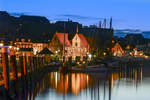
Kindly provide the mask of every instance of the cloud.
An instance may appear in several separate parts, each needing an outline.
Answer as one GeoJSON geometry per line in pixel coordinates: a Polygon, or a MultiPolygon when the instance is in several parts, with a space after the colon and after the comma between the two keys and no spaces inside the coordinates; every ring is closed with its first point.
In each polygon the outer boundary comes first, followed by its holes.
{"type": "Polygon", "coordinates": [[[62,15],[58,15],[58,17],[68,18],[72,19],[81,20],[103,20],[104,18],[97,17],[85,16],[78,15],[70,14],[66,14],[62,15]]]}

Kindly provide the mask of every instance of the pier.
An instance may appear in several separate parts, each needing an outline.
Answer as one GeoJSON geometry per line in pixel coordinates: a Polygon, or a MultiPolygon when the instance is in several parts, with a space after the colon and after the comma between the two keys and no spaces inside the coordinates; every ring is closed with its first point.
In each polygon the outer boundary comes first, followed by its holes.
{"type": "Polygon", "coordinates": [[[7,100],[12,100],[8,97],[13,97],[17,98],[17,94],[20,90],[21,91],[27,87],[31,87],[41,79],[46,73],[57,70],[58,67],[57,66],[49,65],[49,62],[45,59],[48,59],[44,56],[40,56],[34,55],[28,56],[24,53],[22,51],[21,56],[17,57],[16,56],[15,52],[12,48],[9,52],[7,47],[2,47],[1,52],[2,65],[0,69],[1,69],[0,84],[0,97],[1,97],[7,100]]]}

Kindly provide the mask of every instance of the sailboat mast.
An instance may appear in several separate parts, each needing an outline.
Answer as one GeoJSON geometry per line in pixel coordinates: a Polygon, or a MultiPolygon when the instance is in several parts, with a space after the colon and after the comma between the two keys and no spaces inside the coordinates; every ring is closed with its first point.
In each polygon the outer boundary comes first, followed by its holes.
{"type": "Polygon", "coordinates": [[[66,35],[65,30],[65,21],[64,24],[64,46],[63,50],[64,58],[64,63],[65,61],[65,40],[66,42],[65,37],[65,33],[66,35]]]}

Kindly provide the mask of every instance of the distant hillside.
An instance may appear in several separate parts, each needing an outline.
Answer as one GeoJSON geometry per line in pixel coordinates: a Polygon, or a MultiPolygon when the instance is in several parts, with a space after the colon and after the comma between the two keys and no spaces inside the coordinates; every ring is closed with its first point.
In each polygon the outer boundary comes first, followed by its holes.
{"type": "Polygon", "coordinates": [[[116,30],[114,31],[114,35],[120,37],[124,37],[128,34],[141,34],[145,37],[143,38],[149,38],[150,40],[150,31],[144,31],[138,30],[128,29],[125,29],[121,30],[116,30]]]}
{"type": "Polygon", "coordinates": [[[0,11],[0,39],[15,40],[13,39],[20,38],[32,38],[30,39],[35,40],[46,41],[50,39],[56,31],[62,31],[63,29],[62,27],[58,27],[58,25],[53,24],[52,25],[46,17],[38,16],[29,16],[23,15],[19,17],[10,16],[7,12],[3,11],[0,11]]]}

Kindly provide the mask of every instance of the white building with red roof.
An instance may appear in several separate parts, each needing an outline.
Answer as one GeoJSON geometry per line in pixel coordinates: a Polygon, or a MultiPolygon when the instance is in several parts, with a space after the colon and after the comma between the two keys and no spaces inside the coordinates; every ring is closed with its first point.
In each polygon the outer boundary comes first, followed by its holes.
{"type": "Polygon", "coordinates": [[[87,57],[87,55],[89,52],[89,44],[86,39],[84,35],[82,34],[78,34],[78,32],[75,34],[71,40],[69,40],[69,35],[71,34],[65,33],[57,33],[56,31],[56,33],[53,37],[50,44],[50,49],[54,52],[60,51],[61,52],[60,55],[61,53],[61,58],[65,56],[66,60],[67,59],[71,56],[74,61],[76,57],[80,57],[80,58],[82,61],[84,57],[87,57]]]}
{"type": "Polygon", "coordinates": [[[89,45],[86,39],[83,34],[77,34],[79,33],[75,34],[74,38],[72,40],[72,57],[74,60],[77,56],[81,57],[81,61],[82,60],[84,56],[85,58],[89,52],[89,45]]]}

